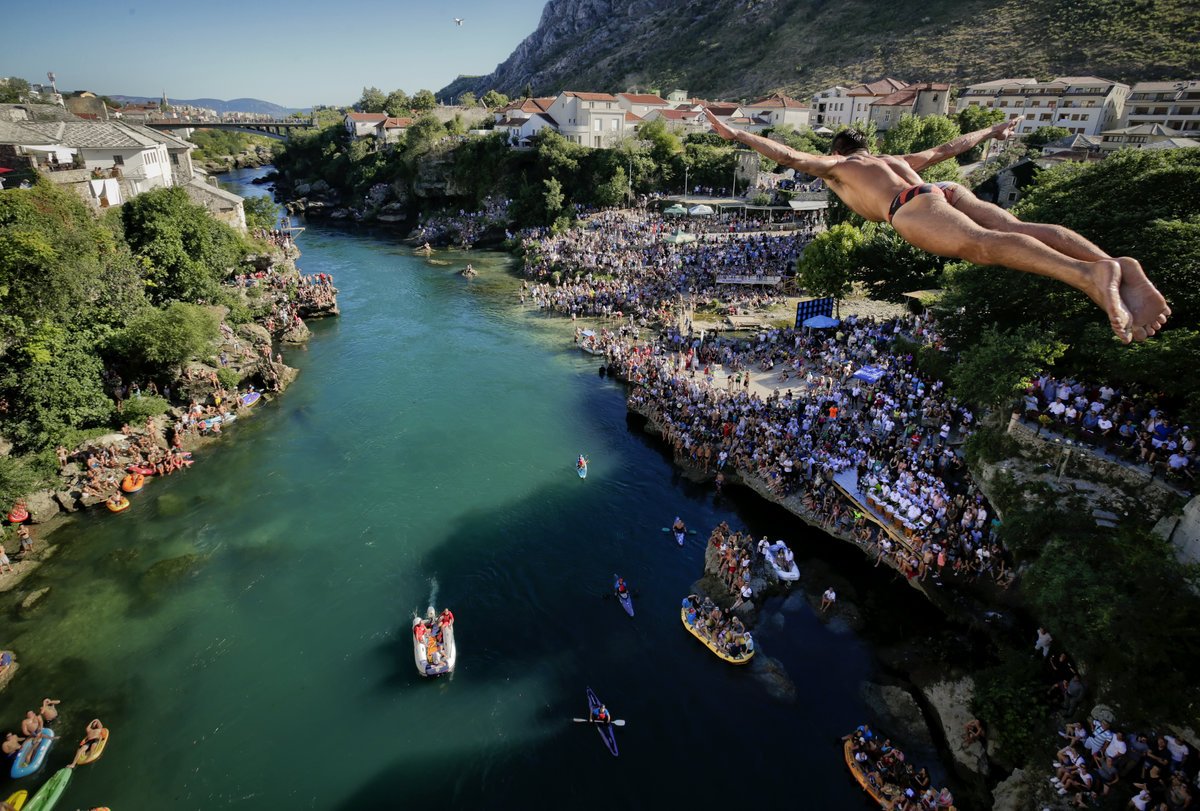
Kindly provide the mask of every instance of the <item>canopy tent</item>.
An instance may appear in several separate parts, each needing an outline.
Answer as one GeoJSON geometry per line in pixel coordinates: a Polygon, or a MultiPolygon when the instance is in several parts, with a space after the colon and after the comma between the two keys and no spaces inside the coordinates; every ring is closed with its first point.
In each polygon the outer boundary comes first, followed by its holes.
{"type": "Polygon", "coordinates": [[[871,384],[877,383],[886,372],[882,367],[868,365],[862,367],[855,372],[852,377],[871,384]]]}
{"type": "Polygon", "coordinates": [[[714,214],[714,209],[710,206],[703,204],[699,204],[688,209],[688,214],[694,216],[705,216],[714,214]]]}
{"type": "Polygon", "coordinates": [[[585,329],[581,331],[581,337],[595,337],[596,333],[590,329],[585,329]]]}
{"type": "Polygon", "coordinates": [[[826,315],[817,315],[807,319],[802,322],[802,326],[810,328],[819,329],[833,328],[840,324],[839,320],[826,315]]]}
{"type": "Polygon", "coordinates": [[[833,130],[823,126],[819,126],[819,127],[813,130],[813,133],[819,135],[830,135],[834,134],[833,130]]]}
{"type": "Polygon", "coordinates": [[[788,207],[793,211],[809,211],[824,210],[828,208],[828,200],[797,200],[793,199],[788,201],[788,207]]]}
{"type": "Polygon", "coordinates": [[[681,205],[676,204],[662,211],[664,215],[669,215],[680,216],[688,214],[688,209],[681,205]]]}
{"type": "Polygon", "coordinates": [[[685,244],[697,241],[696,235],[686,232],[676,231],[664,238],[663,241],[672,244],[685,244]]]}

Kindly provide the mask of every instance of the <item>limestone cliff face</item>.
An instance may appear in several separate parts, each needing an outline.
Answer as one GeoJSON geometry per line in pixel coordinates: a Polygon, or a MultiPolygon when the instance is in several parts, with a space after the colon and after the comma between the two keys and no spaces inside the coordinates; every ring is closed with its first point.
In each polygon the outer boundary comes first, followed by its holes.
{"type": "Polygon", "coordinates": [[[1097,75],[1127,82],[1200,74],[1200,50],[1194,48],[1200,25],[1192,0],[1163,0],[1137,6],[1135,25],[1114,13],[1112,0],[770,0],[548,0],[538,26],[490,76],[460,78],[439,93],[444,98],[469,90],[480,94],[492,88],[518,96],[528,83],[537,95],[555,94],[565,89],[618,92],[636,88],[685,89],[695,96],[742,99],[781,89],[800,95],[837,83],[851,85],[888,75],[909,81],[950,81],[956,85],[1010,76],[1097,75]]]}

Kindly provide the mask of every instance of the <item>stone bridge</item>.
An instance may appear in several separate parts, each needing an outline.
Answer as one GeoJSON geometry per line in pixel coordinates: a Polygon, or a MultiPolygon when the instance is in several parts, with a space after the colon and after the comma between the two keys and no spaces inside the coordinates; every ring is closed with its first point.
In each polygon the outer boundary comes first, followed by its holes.
{"type": "Polygon", "coordinates": [[[186,138],[186,134],[195,129],[213,129],[230,130],[266,136],[280,140],[287,140],[294,129],[311,129],[316,127],[315,119],[294,119],[244,122],[167,120],[153,122],[144,124],[149,128],[180,133],[186,138]]]}

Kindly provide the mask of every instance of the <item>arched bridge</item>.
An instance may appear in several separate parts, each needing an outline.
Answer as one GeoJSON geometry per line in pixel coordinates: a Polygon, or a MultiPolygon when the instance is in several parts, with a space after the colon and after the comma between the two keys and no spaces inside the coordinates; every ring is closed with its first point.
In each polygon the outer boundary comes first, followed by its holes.
{"type": "Polygon", "coordinates": [[[253,134],[263,135],[285,141],[293,130],[315,128],[316,124],[315,119],[299,119],[291,118],[282,120],[229,122],[225,121],[199,121],[176,119],[166,119],[145,124],[148,128],[171,131],[203,129],[217,129],[238,131],[253,134]]]}

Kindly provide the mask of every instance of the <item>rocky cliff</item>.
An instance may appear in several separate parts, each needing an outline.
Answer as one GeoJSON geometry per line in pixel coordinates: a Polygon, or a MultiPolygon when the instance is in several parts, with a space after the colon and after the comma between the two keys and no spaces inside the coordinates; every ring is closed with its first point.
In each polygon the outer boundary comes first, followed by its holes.
{"type": "Polygon", "coordinates": [[[461,78],[440,92],[443,97],[495,88],[510,95],[520,94],[528,83],[538,96],[571,89],[617,92],[634,88],[685,89],[697,96],[742,99],[779,88],[800,94],[836,83],[853,84],[887,75],[911,81],[940,80],[961,84],[1010,76],[1095,75],[1126,81],[1191,77],[1200,73],[1200,19],[1193,0],[847,0],[837,3],[819,0],[549,0],[538,27],[490,76],[461,78]]]}

